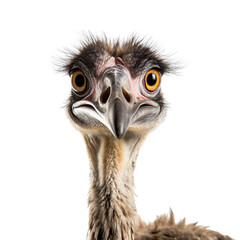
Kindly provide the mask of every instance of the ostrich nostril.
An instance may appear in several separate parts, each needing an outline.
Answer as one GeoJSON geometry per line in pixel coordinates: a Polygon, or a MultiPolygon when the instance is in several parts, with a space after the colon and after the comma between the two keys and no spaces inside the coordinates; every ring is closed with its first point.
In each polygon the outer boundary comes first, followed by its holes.
{"type": "Polygon", "coordinates": [[[125,98],[128,103],[131,101],[131,97],[129,93],[126,91],[124,87],[122,87],[122,92],[125,98]]]}
{"type": "Polygon", "coordinates": [[[110,87],[109,87],[101,94],[100,99],[103,104],[105,104],[106,103],[109,97],[110,93],[110,87]]]}

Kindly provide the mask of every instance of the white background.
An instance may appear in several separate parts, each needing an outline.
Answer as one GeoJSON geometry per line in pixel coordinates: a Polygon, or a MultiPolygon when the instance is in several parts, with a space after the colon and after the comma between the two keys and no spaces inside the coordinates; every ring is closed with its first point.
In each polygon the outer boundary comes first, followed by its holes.
{"type": "Polygon", "coordinates": [[[165,122],[150,134],[140,152],[135,173],[136,181],[136,202],[139,213],[145,221],[153,221],[157,215],[168,213],[171,206],[178,221],[185,216],[188,223],[198,221],[200,225],[207,225],[212,229],[240,240],[239,216],[240,212],[240,173],[239,169],[240,155],[240,79],[239,75],[240,63],[239,10],[238,1],[72,1],[23,1],[1,1],[0,8],[0,109],[1,113],[0,122],[0,240],[30,239],[86,239],[87,234],[88,214],[87,201],[89,182],[89,168],[85,145],[80,134],[70,123],[63,107],[70,91],[69,77],[55,72],[54,63],[65,47],[78,46],[84,32],[89,31],[100,36],[103,31],[109,37],[127,37],[134,32],[141,37],[151,37],[160,50],[171,55],[171,59],[179,61],[184,67],[178,76],[164,76],[162,83],[162,90],[170,106],[165,122]]]}

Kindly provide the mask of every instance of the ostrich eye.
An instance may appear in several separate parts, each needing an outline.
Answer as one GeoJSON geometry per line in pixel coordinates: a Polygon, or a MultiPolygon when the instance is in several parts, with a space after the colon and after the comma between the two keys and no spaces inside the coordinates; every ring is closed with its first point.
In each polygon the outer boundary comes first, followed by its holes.
{"type": "Polygon", "coordinates": [[[160,72],[155,69],[151,69],[153,70],[149,70],[145,76],[144,80],[145,82],[145,86],[148,91],[152,92],[157,90],[160,84],[161,80],[161,76],[160,72]]]}
{"type": "Polygon", "coordinates": [[[71,78],[73,88],[76,92],[81,94],[86,92],[88,89],[88,81],[84,74],[80,71],[75,71],[77,72],[74,72],[71,78]]]}

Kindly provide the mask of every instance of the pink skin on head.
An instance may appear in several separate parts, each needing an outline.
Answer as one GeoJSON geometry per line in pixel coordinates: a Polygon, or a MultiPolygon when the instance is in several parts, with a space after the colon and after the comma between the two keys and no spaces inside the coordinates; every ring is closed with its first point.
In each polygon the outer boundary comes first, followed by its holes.
{"type": "Polygon", "coordinates": [[[142,100],[146,100],[147,98],[142,95],[140,91],[139,82],[141,80],[139,76],[133,79],[130,73],[128,68],[122,64],[120,63],[123,62],[120,58],[121,62],[117,61],[116,60],[114,57],[110,57],[99,67],[98,72],[98,76],[100,76],[106,69],[117,65],[117,66],[121,67],[124,71],[129,77],[130,82],[129,80],[130,89],[131,93],[137,101],[142,100]]]}
{"type": "Polygon", "coordinates": [[[98,76],[100,76],[105,70],[106,69],[110,67],[112,67],[116,65],[116,61],[114,57],[110,57],[101,65],[100,66],[98,70],[98,76]]]}

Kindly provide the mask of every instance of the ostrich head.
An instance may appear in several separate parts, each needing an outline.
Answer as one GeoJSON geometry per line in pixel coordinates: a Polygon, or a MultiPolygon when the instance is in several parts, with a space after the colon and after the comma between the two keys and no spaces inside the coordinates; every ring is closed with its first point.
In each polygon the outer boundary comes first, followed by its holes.
{"type": "Polygon", "coordinates": [[[71,76],[72,90],[68,106],[68,112],[71,118],[77,125],[83,134],[104,134],[119,139],[127,138],[133,134],[145,133],[158,124],[165,111],[165,106],[161,90],[161,82],[163,74],[170,71],[169,64],[148,46],[134,38],[120,45],[118,41],[112,43],[106,40],[91,38],[79,51],[79,53],[73,55],[67,65],[64,67],[71,76]]]}
{"type": "Polygon", "coordinates": [[[71,79],[72,89],[67,107],[69,115],[84,137],[91,162],[91,186],[89,199],[90,215],[89,223],[90,239],[133,239],[138,220],[134,201],[133,178],[133,171],[139,149],[147,133],[160,122],[164,115],[165,106],[161,90],[161,81],[164,73],[170,72],[170,65],[149,46],[133,37],[122,44],[118,41],[112,42],[95,38],[91,38],[83,44],[77,53],[72,54],[64,68],[69,74],[71,79]]]}

